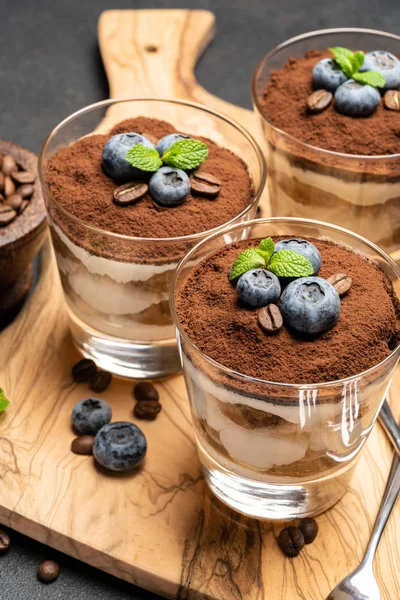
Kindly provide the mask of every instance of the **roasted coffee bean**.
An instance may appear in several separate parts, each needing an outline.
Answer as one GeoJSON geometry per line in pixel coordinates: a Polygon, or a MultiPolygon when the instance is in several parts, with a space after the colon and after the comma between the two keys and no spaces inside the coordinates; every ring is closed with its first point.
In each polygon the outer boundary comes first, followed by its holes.
{"type": "Polygon", "coordinates": [[[90,384],[89,386],[91,390],[95,392],[100,393],[106,390],[110,384],[112,380],[112,374],[106,371],[99,370],[90,380],[90,384]]]}
{"type": "Polygon", "coordinates": [[[137,418],[141,419],[154,420],[157,416],[161,410],[161,405],[158,401],[150,400],[143,400],[136,403],[134,407],[134,414],[137,418]]]}
{"type": "Polygon", "coordinates": [[[75,364],[72,368],[72,376],[74,381],[82,383],[83,382],[87,382],[97,373],[97,368],[93,360],[89,359],[82,359],[75,364]]]}
{"type": "Polygon", "coordinates": [[[274,304],[269,304],[259,310],[257,315],[259,324],[266,333],[273,334],[277,333],[281,329],[283,325],[283,319],[279,308],[274,304]]]}
{"type": "Polygon", "coordinates": [[[152,383],[143,381],[135,385],[134,390],[134,395],[137,401],[159,401],[159,394],[157,390],[152,383]]]}
{"type": "Polygon", "coordinates": [[[9,536],[5,531],[0,529],[0,554],[5,554],[8,550],[10,546],[11,541],[9,536]]]}
{"type": "Polygon", "coordinates": [[[16,187],[11,177],[9,176],[5,176],[4,181],[4,194],[7,198],[8,197],[12,195],[16,192],[16,187]]]}
{"type": "Polygon", "coordinates": [[[10,206],[15,210],[18,211],[21,207],[23,200],[21,196],[17,193],[15,193],[7,198],[6,203],[10,206]]]}
{"type": "Polygon", "coordinates": [[[17,213],[12,207],[5,204],[1,205],[0,206],[0,227],[2,227],[6,226],[12,222],[16,217],[17,213]]]}
{"type": "Polygon", "coordinates": [[[76,454],[81,455],[91,455],[93,451],[93,446],[95,437],[92,435],[83,435],[77,437],[72,441],[71,446],[71,451],[76,454]]]}
{"type": "Polygon", "coordinates": [[[305,544],[309,544],[314,541],[318,534],[319,528],[317,523],[314,519],[310,518],[305,518],[300,522],[299,528],[303,535],[305,544]]]}
{"type": "Polygon", "coordinates": [[[134,182],[131,182],[120,186],[114,190],[113,194],[114,198],[114,202],[119,205],[124,206],[134,204],[146,195],[148,191],[148,187],[147,183],[138,181],[134,182]]]}
{"type": "Polygon", "coordinates": [[[352,284],[352,279],[347,274],[343,273],[337,273],[328,278],[327,280],[335,289],[339,295],[341,297],[346,294],[349,290],[352,284]]]}
{"type": "Polygon", "coordinates": [[[400,90],[387,90],[384,96],[384,106],[388,109],[394,111],[400,111],[400,90]]]}
{"type": "Polygon", "coordinates": [[[212,175],[201,170],[193,172],[190,177],[191,192],[207,197],[213,197],[217,196],[220,191],[221,186],[221,182],[217,178],[212,175]]]}
{"type": "Polygon", "coordinates": [[[9,155],[4,155],[2,163],[2,171],[5,176],[9,176],[12,173],[18,169],[17,165],[13,157],[9,155]]]}
{"type": "Polygon", "coordinates": [[[0,191],[3,192],[4,190],[4,182],[5,178],[3,173],[1,171],[0,173],[0,191]]]}
{"type": "Polygon", "coordinates": [[[23,200],[19,210],[19,214],[22,214],[28,206],[30,203],[30,201],[28,200],[23,200]]]}
{"type": "Polygon", "coordinates": [[[39,580],[44,583],[51,583],[57,580],[60,574],[61,568],[59,564],[51,560],[47,560],[42,563],[39,567],[37,574],[39,580]]]}
{"type": "Polygon", "coordinates": [[[18,193],[25,199],[30,198],[32,195],[34,190],[34,186],[31,184],[27,183],[22,185],[18,187],[18,193]]]}
{"type": "Polygon", "coordinates": [[[304,547],[305,543],[303,535],[301,531],[298,527],[290,526],[281,531],[279,535],[278,540],[279,545],[285,554],[290,557],[296,557],[302,549],[304,547]]]}
{"type": "Polygon", "coordinates": [[[15,171],[11,173],[11,174],[14,181],[19,184],[33,184],[35,180],[35,173],[32,171],[15,171]]]}
{"type": "Polygon", "coordinates": [[[326,90],[317,90],[308,97],[307,102],[307,108],[309,112],[314,114],[319,113],[325,110],[329,106],[332,101],[333,97],[332,93],[326,90]]]}

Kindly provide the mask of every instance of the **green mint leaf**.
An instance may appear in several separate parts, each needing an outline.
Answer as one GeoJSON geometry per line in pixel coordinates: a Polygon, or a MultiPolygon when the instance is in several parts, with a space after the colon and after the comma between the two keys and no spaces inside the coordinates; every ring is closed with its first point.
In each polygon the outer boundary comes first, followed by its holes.
{"type": "Polygon", "coordinates": [[[267,268],[277,276],[280,277],[305,277],[313,274],[314,270],[311,262],[302,255],[292,250],[280,250],[272,256],[270,264],[267,268]]]}
{"type": "Polygon", "coordinates": [[[155,149],[147,147],[141,144],[137,144],[128,150],[125,158],[132,166],[137,168],[143,171],[152,172],[156,172],[163,164],[158,153],[155,149]]]}
{"type": "Polygon", "coordinates": [[[254,248],[250,248],[240,253],[240,254],[233,264],[230,274],[229,278],[231,281],[237,279],[244,273],[252,269],[257,268],[264,268],[266,265],[265,260],[258,254],[254,248]]]}
{"type": "Polygon", "coordinates": [[[376,71],[367,71],[365,72],[357,72],[353,74],[352,78],[359,83],[369,85],[375,88],[380,87],[384,87],[386,83],[385,77],[380,73],[376,71]]]}
{"type": "Polygon", "coordinates": [[[342,70],[347,77],[351,78],[354,71],[354,54],[352,51],[342,47],[335,47],[330,49],[336,61],[342,70]]]}
{"type": "Polygon", "coordinates": [[[9,402],[5,396],[3,391],[0,387],[0,413],[4,411],[7,407],[9,404],[9,402]]]}
{"type": "Polygon", "coordinates": [[[196,168],[205,161],[208,155],[208,146],[199,140],[191,139],[183,139],[176,142],[166,151],[162,157],[162,160],[166,165],[184,170],[191,170],[196,168]]]}
{"type": "Polygon", "coordinates": [[[353,56],[351,60],[353,68],[353,73],[357,72],[359,69],[364,63],[364,52],[362,51],[357,51],[353,56]]]}
{"type": "Polygon", "coordinates": [[[271,237],[267,237],[262,240],[259,245],[259,249],[262,253],[262,255],[265,259],[267,264],[268,263],[271,257],[274,252],[274,243],[271,237]]]}
{"type": "Polygon", "coordinates": [[[256,248],[255,251],[260,257],[262,257],[265,262],[267,265],[270,259],[270,254],[267,252],[263,251],[258,248],[256,248]]]}

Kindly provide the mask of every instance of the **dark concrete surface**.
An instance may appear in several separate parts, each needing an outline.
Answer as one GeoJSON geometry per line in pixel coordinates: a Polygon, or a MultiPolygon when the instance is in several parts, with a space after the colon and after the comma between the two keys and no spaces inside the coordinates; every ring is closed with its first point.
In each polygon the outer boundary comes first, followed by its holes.
{"type": "MultiPolygon", "coordinates": [[[[113,8],[204,8],[214,11],[217,17],[217,36],[200,61],[197,72],[198,80],[211,92],[227,100],[250,108],[249,82],[251,74],[261,56],[278,43],[294,35],[320,28],[347,26],[369,27],[398,33],[400,29],[400,2],[396,0],[319,0],[256,0],[184,1],[84,0],[0,0],[0,137],[10,139],[37,152],[48,132],[65,116],[85,105],[108,97],[108,89],[97,46],[97,21],[101,11],[113,8]]],[[[0,600],[151,600],[155,596],[126,584],[55,552],[18,534],[12,534],[13,546],[8,554],[0,557],[0,600]],[[46,587],[36,580],[36,570],[41,561],[50,557],[60,561],[63,567],[59,581],[46,587]]]]}

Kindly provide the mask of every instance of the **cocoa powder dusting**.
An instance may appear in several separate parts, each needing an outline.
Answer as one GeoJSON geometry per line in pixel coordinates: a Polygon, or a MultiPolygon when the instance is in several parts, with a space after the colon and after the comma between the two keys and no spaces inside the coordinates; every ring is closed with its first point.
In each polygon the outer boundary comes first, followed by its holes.
{"type": "MultiPolygon", "coordinates": [[[[256,247],[259,240],[244,241],[227,246],[200,263],[182,284],[176,297],[178,317],[188,335],[198,348],[219,363],[233,370],[259,379],[284,383],[314,383],[332,381],[353,376],[379,363],[389,355],[399,339],[400,327],[400,316],[398,300],[386,275],[371,262],[345,248],[327,241],[311,239],[321,253],[322,267],[319,276],[326,278],[338,272],[346,272],[352,279],[352,285],[348,293],[341,300],[341,313],[337,324],[331,329],[317,337],[306,339],[284,326],[274,337],[264,333],[258,323],[256,310],[252,310],[240,304],[234,286],[228,281],[230,267],[241,251],[250,246],[256,247]]],[[[251,393],[251,386],[246,384],[246,391],[251,393]]]]}
{"type": "Polygon", "coordinates": [[[366,118],[353,118],[337,113],[332,104],[320,114],[310,114],[306,107],[307,98],[313,92],[312,81],[312,69],[321,58],[332,57],[330,51],[310,51],[302,58],[290,58],[282,68],[272,72],[260,101],[263,113],[275,126],[290,134],[297,139],[313,146],[341,153],[357,155],[387,155],[400,153],[400,112],[390,111],[384,108],[382,101],[374,113],[366,118]]]}
{"type": "Polygon", "coordinates": [[[103,146],[112,135],[125,132],[135,132],[149,135],[157,139],[176,131],[168,122],[141,117],[123,121],[114,127],[109,135],[92,135],[81,139],[70,146],[62,149],[50,160],[46,180],[55,199],[67,210],[89,224],[110,232],[137,237],[165,238],[183,236],[212,229],[232,219],[244,210],[251,202],[254,196],[253,185],[244,161],[227,149],[219,146],[210,140],[201,138],[208,145],[209,154],[202,168],[216,177],[221,181],[221,190],[216,199],[211,200],[205,197],[189,195],[183,204],[173,208],[159,207],[148,194],[135,204],[130,206],[118,206],[113,201],[113,191],[119,185],[107,176],[102,169],[101,158],[103,146]]]}

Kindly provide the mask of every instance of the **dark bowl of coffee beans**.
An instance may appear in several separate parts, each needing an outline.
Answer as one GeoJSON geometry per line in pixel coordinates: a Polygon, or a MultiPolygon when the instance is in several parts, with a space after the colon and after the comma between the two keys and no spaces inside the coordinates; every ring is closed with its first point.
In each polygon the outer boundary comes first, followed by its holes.
{"type": "Polygon", "coordinates": [[[45,239],[46,233],[46,214],[40,186],[37,174],[37,158],[35,154],[28,150],[11,142],[0,139],[0,284],[1,288],[0,307],[0,318],[5,318],[20,305],[29,290],[32,279],[32,261],[39,251],[45,239]]]}

